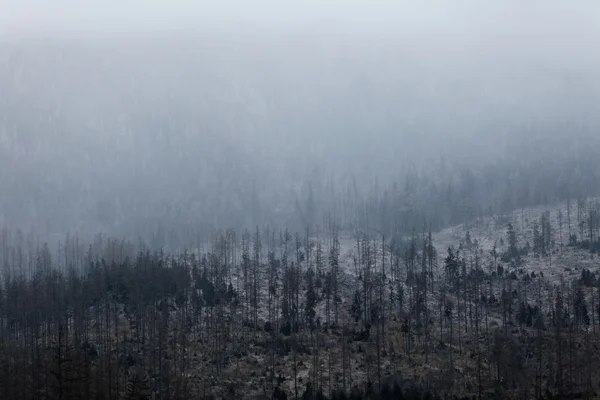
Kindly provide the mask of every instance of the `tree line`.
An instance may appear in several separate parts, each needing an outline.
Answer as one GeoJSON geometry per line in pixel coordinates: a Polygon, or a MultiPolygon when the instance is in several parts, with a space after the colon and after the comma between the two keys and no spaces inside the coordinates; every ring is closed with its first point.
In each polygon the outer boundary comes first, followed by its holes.
{"type": "Polygon", "coordinates": [[[552,263],[561,253],[583,249],[593,257],[599,244],[596,205],[579,200],[554,214],[544,212],[538,217],[495,218],[473,223],[456,245],[440,249],[430,230],[413,231],[412,235],[389,237],[380,230],[344,232],[331,220],[326,230],[297,232],[269,229],[215,234],[202,248],[171,255],[144,245],[100,236],[85,250],[78,238],[69,236],[55,251],[5,230],[2,236],[3,273],[0,294],[0,393],[6,398],[201,398],[215,396],[235,398],[252,392],[263,396],[341,398],[354,395],[366,398],[387,398],[397,385],[402,393],[430,393],[422,396],[451,396],[548,398],[578,395],[590,398],[595,393],[599,360],[596,329],[600,329],[600,287],[596,269],[581,269],[580,275],[550,276],[552,263]],[[503,234],[489,251],[478,242],[478,223],[505,226],[503,234]],[[560,243],[564,234],[569,243],[560,243]]]}

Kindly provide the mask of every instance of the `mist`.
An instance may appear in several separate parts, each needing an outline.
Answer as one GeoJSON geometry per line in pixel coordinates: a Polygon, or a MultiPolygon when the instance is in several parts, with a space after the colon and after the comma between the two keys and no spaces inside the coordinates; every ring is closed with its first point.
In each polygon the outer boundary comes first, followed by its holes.
{"type": "Polygon", "coordinates": [[[0,143],[3,190],[0,222],[59,236],[71,231],[86,235],[100,232],[144,238],[170,221],[172,231],[198,225],[208,230],[245,227],[261,224],[299,225],[297,202],[305,203],[309,188],[318,198],[323,218],[331,207],[331,196],[351,184],[365,196],[378,185],[378,196],[394,183],[402,185],[411,169],[427,175],[441,162],[478,169],[509,160],[517,148],[539,157],[561,150],[578,159],[596,145],[600,99],[600,58],[594,50],[600,41],[599,7],[589,3],[577,7],[561,2],[430,2],[427,6],[414,2],[307,2],[287,7],[275,1],[243,2],[229,1],[200,6],[193,2],[77,2],[7,1],[0,6],[0,143]]]}
{"type": "Polygon", "coordinates": [[[0,0],[0,399],[425,399],[596,398],[600,390],[600,357],[596,327],[600,328],[600,5],[596,2],[537,1],[276,0],[169,1],[147,0],[0,0]]]}

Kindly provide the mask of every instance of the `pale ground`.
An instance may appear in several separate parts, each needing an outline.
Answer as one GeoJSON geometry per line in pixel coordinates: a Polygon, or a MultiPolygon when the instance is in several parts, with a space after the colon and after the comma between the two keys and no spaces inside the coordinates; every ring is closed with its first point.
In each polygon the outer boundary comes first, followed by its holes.
{"type": "MultiPolygon", "coordinates": [[[[585,250],[568,247],[567,206],[565,202],[557,205],[545,207],[536,207],[516,211],[507,215],[484,218],[480,220],[447,228],[433,234],[434,245],[438,252],[438,274],[442,273],[448,246],[457,247],[464,239],[468,230],[472,241],[478,241],[482,269],[487,272],[491,271],[493,263],[491,252],[495,242],[500,255],[508,248],[507,227],[509,222],[513,224],[518,237],[519,247],[524,246],[527,240],[533,247],[533,222],[539,219],[544,211],[550,211],[556,245],[553,255],[547,258],[535,258],[532,251],[524,260],[523,270],[528,274],[543,272],[545,293],[549,294],[552,286],[560,283],[561,279],[567,282],[581,275],[581,269],[586,268],[597,274],[600,266],[598,259],[585,250]],[[559,208],[563,213],[562,241],[565,245],[561,248],[557,218],[559,208]]],[[[341,234],[340,239],[341,290],[342,302],[339,307],[346,320],[357,276],[357,272],[353,262],[356,252],[356,240],[349,234],[341,234]]],[[[352,379],[348,378],[348,385],[366,380],[365,359],[367,352],[373,358],[373,343],[352,343],[351,369],[352,379]],[[365,347],[363,352],[359,352],[359,346],[365,347]]],[[[339,383],[341,379],[341,371],[340,336],[328,336],[330,345],[325,344],[320,362],[323,369],[324,387],[328,385],[328,351],[333,351],[333,381],[339,383]]],[[[390,335],[389,352],[397,352],[398,356],[383,357],[382,368],[385,375],[395,374],[401,368],[410,369],[411,359],[402,359],[402,341],[399,335],[390,335]]],[[[312,357],[308,355],[299,355],[298,380],[303,379],[299,385],[299,393],[303,393],[312,365],[312,357]]],[[[293,376],[290,356],[278,359],[280,367],[276,370],[287,378],[283,385],[289,393],[293,393],[293,376]]],[[[267,368],[268,360],[258,354],[265,349],[256,348],[251,360],[244,360],[245,367],[253,370],[258,369],[252,365],[259,365],[259,377],[267,368]]],[[[262,304],[260,318],[263,323],[268,319],[267,311],[264,305],[267,298],[266,275],[263,271],[261,298],[262,304]]],[[[466,386],[470,384],[467,380],[469,365],[457,360],[456,369],[464,380],[458,383],[466,386]]],[[[577,219],[576,202],[571,203],[571,232],[579,234],[577,219]]],[[[258,392],[269,386],[266,378],[257,378],[257,382],[252,382],[252,388],[258,392]]],[[[325,322],[325,301],[321,299],[316,310],[318,316],[325,322]]],[[[490,315],[489,322],[491,326],[499,326],[502,320],[496,315],[490,315]]],[[[431,296],[430,306],[437,314],[438,296],[431,296]]],[[[469,260],[475,256],[474,250],[465,250],[461,253],[469,260]]],[[[234,273],[233,280],[234,288],[240,283],[240,277],[234,273]]],[[[428,375],[440,373],[432,367],[426,367],[428,375]]],[[[534,293],[535,283],[528,283],[528,293],[534,293]]],[[[324,246],[324,260],[327,268],[328,248],[324,246]]],[[[493,290],[497,296],[501,288],[497,284],[493,290]]],[[[429,365],[442,365],[442,361],[429,365]]],[[[432,361],[438,356],[431,354],[432,361]]],[[[390,257],[386,262],[389,269],[390,257]]],[[[376,264],[381,262],[380,254],[376,264]]],[[[373,380],[374,371],[370,371],[373,380]]]]}

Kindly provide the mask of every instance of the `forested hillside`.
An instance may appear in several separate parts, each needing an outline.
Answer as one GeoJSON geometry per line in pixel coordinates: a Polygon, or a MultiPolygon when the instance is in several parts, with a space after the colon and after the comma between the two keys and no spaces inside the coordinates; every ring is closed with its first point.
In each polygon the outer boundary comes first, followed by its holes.
{"type": "Polygon", "coordinates": [[[3,284],[0,293],[1,364],[0,393],[3,398],[244,398],[252,395],[268,398],[430,398],[434,396],[524,398],[596,397],[599,354],[596,330],[600,328],[600,294],[596,253],[600,250],[600,207],[596,201],[583,199],[549,207],[527,208],[511,213],[478,218],[442,231],[415,230],[412,235],[390,237],[378,231],[342,231],[332,222],[325,230],[294,233],[277,229],[217,233],[199,249],[170,255],[149,250],[145,245],[98,236],[88,248],[76,237],[66,237],[53,256],[50,249],[19,233],[4,231],[2,238],[3,284]]]}
{"type": "Polygon", "coordinates": [[[186,400],[191,399],[600,399],[600,55],[600,5],[515,1],[305,0],[294,2],[268,0],[77,2],[67,0],[0,0],[0,399],[186,400]]]}

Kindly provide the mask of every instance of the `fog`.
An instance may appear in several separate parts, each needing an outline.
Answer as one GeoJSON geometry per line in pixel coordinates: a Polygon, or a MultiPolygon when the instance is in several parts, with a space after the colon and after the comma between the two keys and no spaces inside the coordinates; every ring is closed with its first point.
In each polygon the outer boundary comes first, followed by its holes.
{"type": "MultiPolygon", "coordinates": [[[[514,166],[513,156],[528,166],[537,162],[549,167],[562,153],[570,166],[596,147],[600,104],[600,7],[592,2],[494,2],[416,2],[304,1],[292,6],[273,1],[174,2],[8,1],[0,3],[0,224],[36,230],[46,237],[75,233],[86,236],[102,232],[134,238],[165,229],[176,235],[265,224],[296,227],[306,222],[304,204],[315,196],[320,224],[351,185],[364,196],[379,196],[395,183],[404,184],[410,171],[429,176],[447,164],[479,170],[493,165],[514,166]]],[[[431,181],[449,184],[441,174],[431,181]]],[[[489,205],[498,203],[496,194],[489,196],[489,205]]]]}

